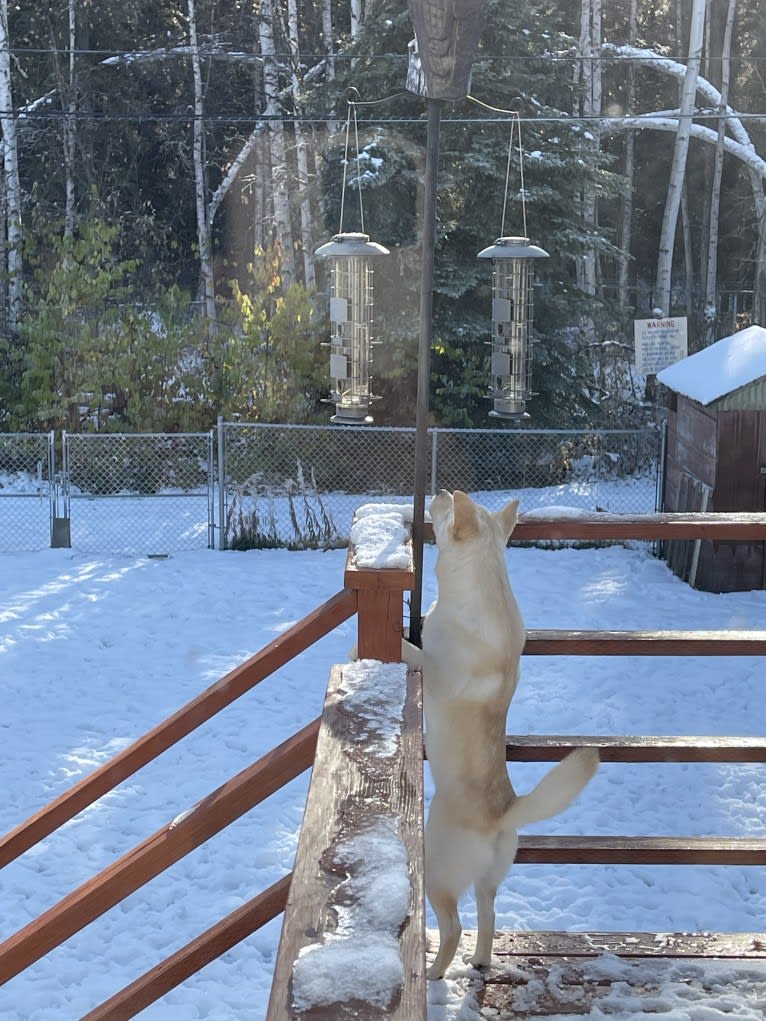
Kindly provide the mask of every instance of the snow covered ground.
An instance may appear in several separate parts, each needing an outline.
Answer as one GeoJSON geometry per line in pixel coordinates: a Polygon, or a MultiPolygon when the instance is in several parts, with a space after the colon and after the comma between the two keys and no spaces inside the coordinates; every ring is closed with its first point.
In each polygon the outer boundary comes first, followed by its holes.
{"type": "MultiPolygon", "coordinates": [[[[6,831],[132,741],[341,588],[345,552],[182,552],[167,559],[85,553],[76,548],[0,555],[0,830],[6,831]]],[[[355,639],[352,620],[0,873],[0,938],[6,937],[318,714],[332,662],[344,662],[355,639]]],[[[303,776],[0,990],[2,1021],[72,1021],[290,870],[308,781],[303,776]]],[[[753,658],[691,659],[529,657],[509,715],[510,733],[764,735],[764,665],[753,658]]],[[[758,931],[766,918],[766,868],[620,867],[522,865],[514,869],[497,896],[498,927],[514,929],[758,931]]],[[[607,628],[763,628],[766,621],[766,591],[717,595],[694,592],[642,547],[597,549],[510,549],[506,558],[527,626],[607,628]]],[[[754,765],[606,765],[573,808],[540,831],[568,833],[766,836],[766,768],[754,765]]],[[[280,924],[279,918],[140,1015],[150,1021],[258,1021],[264,1017],[280,924]]],[[[474,1017],[457,981],[432,987],[432,1019],[474,1017]]],[[[679,994],[669,998],[659,1016],[671,1021],[721,1016],[679,994]]],[[[514,784],[524,791],[547,765],[513,765],[514,784]]],[[[728,1006],[729,1018],[757,1017],[764,988],[747,1007],[728,1006]]],[[[434,550],[427,547],[424,604],[434,596],[434,550]]],[[[465,928],[475,928],[474,902],[468,897],[461,910],[465,928]]]]}

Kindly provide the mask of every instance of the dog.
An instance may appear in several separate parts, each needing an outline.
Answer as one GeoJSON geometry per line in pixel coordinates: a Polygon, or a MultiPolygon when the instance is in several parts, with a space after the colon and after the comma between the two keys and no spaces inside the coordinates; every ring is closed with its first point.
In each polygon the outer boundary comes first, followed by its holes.
{"type": "Polygon", "coordinates": [[[595,773],[599,760],[596,749],[579,748],[548,772],[530,792],[518,797],[509,779],[505,754],[506,715],[519,678],[520,660],[526,636],[523,619],[509,582],[504,549],[517,521],[518,500],[493,513],[475,503],[466,493],[441,491],[433,498],[430,510],[438,552],[436,571],[439,595],[424,619],[421,650],[404,642],[403,659],[423,670],[426,751],[435,786],[425,832],[425,890],[438,921],[440,946],[427,978],[441,979],[454,957],[462,931],[457,908],[459,898],[471,884],[476,894],[478,925],[476,950],[469,963],[480,969],[490,966],[495,924],[494,902],[496,891],[514,861],[518,845],[517,828],[552,817],[568,807],[595,773]]]}

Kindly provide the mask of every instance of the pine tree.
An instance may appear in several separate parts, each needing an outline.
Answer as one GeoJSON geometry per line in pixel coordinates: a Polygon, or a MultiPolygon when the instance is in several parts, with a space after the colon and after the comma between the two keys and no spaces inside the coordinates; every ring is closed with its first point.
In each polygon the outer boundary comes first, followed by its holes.
{"type": "MultiPolygon", "coordinates": [[[[554,58],[571,52],[572,40],[562,32],[556,4],[537,0],[518,6],[490,0],[487,26],[473,68],[472,96],[497,110],[518,110],[523,118],[535,118],[523,126],[525,207],[529,238],[552,256],[541,268],[536,313],[537,338],[534,388],[541,393],[531,406],[535,424],[589,421],[598,411],[586,394],[587,362],[572,330],[586,308],[596,315],[593,299],[576,291],[575,262],[590,250],[614,252],[611,241],[583,221],[577,198],[588,181],[599,195],[614,193],[618,183],[607,167],[608,157],[594,154],[586,131],[565,112],[571,107],[571,60],[554,58]]],[[[489,425],[487,346],[490,331],[489,266],[475,255],[501,233],[511,118],[468,100],[448,104],[442,118],[440,153],[432,374],[432,407],[437,423],[453,425],[489,425]]],[[[412,30],[407,16],[387,2],[366,22],[353,51],[355,60],[335,72],[339,98],[353,85],[362,98],[357,109],[366,167],[361,186],[368,232],[385,245],[405,244],[398,257],[407,268],[398,269],[395,261],[381,272],[403,276],[395,284],[397,305],[407,302],[409,331],[402,343],[415,343],[419,260],[417,206],[410,189],[422,174],[425,135],[422,98],[401,92],[406,72],[406,51],[412,30]],[[389,96],[389,102],[366,107],[363,100],[389,96]]],[[[519,235],[524,231],[518,155],[513,153],[504,234],[519,235]]],[[[332,155],[324,186],[338,188],[339,154],[332,155]]],[[[389,304],[381,295],[382,282],[376,286],[376,314],[390,313],[389,304]]],[[[355,203],[353,156],[347,201],[355,203]]],[[[337,209],[330,189],[328,209],[337,209]]]]}

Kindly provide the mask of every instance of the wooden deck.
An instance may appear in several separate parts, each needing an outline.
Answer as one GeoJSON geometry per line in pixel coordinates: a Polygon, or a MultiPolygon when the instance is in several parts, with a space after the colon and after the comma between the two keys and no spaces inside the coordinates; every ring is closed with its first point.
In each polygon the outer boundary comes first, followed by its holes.
{"type": "MultiPolygon", "coordinates": [[[[453,964],[445,982],[435,983],[429,991],[430,1003],[440,1003],[448,986],[455,1015],[464,1008],[467,1017],[479,1016],[496,1021],[530,1021],[534,1019],[589,1017],[656,1017],[684,1006],[689,1012],[672,1013],[674,1017],[729,1017],[734,1021],[745,1021],[759,1017],[766,999],[766,933],[705,934],[665,933],[621,933],[503,932],[496,935],[492,967],[485,975],[461,963],[453,964]]],[[[470,957],[476,937],[472,931],[463,934],[456,961],[470,957]]],[[[429,958],[437,947],[437,933],[427,932],[429,958]]]]}

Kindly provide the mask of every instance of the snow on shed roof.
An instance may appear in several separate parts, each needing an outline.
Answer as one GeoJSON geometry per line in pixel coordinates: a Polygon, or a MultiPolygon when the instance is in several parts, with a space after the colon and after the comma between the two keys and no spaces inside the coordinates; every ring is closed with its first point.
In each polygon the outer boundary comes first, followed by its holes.
{"type": "Polygon", "coordinates": [[[766,376],[766,329],[756,324],[718,341],[700,351],[667,367],[657,374],[657,379],[666,386],[702,404],[707,405],[761,378],[766,376]]]}

